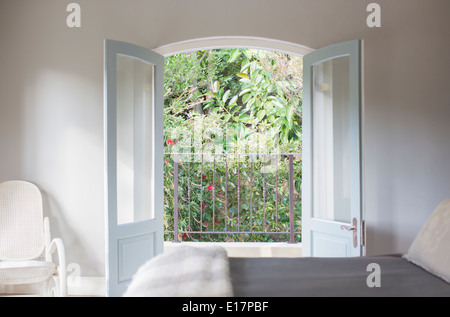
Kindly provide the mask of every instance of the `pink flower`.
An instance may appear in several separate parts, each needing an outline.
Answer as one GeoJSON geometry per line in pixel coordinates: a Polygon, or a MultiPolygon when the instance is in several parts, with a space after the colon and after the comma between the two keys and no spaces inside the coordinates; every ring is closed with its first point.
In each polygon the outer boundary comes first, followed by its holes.
{"type": "Polygon", "coordinates": [[[168,146],[170,143],[170,145],[174,145],[174,141],[172,139],[168,139],[167,142],[168,146]]]}
{"type": "Polygon", "coordinates": [[[213,186],[211,185],[210,184],[207,188],[207,190],[212,191],[213,190],[213,186]]]}

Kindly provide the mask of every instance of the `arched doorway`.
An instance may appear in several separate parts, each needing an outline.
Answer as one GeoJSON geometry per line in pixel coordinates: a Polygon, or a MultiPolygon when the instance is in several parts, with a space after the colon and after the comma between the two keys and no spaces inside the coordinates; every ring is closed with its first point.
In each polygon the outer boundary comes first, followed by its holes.
{"type": "Polygon", "coordinates": [[[315,50],[302,45],[289,42],[266,38],[258,37],[234,36],[221,36],[219,37],[209,37],[187,40],[161,46],[153,49],[153,51],[166,57],[176,54],[205,49],[222,48],[252,48],[276,51],[299,56],[303,56],[315,50]]]}
{"type": "MultiPolygon", "coordinates": [[[[262,103],[269,102],[271,107],[258,106],[256,111],[247,111],[241,103],[250,107],[252,98],[245,98],[246,94],[242,94],[235,91],[228,95],[231,100],[235,100],[239,97],[239,105],[231,106],[231,101],[227,108],[240,108],[243,113],[248,113],[253,118],[257,117],[269,125],[278,123],[276,119],[285,115],[285,111],[279,113],[274,108],[286,109],[295,119],[288,125],[296,128],[283,126],[283,130],[290,131],[296,136],[297,142],[288,148],[268,150],[267,141],[261,140],[261,130],[245,138],[247,143],[253,144],[243,151],[241,146],[238,153],[221,152],[203,163],[203,155],[210,157],[210,153],[200,153],[191,149],[192,132],[182,133],[181,138],[187,141],[179,140],[179,130],[176,136],[166,135],[166,141],[172,143],[165,151],[165,225],[170,237],[166,236],[166,241],[255,242],[300,242],[301,202],[300,198],[301,166],[301,101],[302,55],[310,50],[302,46],[273,40],[248,38],[208,38],[177,43],[153,50],[166,55],[166,77],[171,83],[173,59],[189,55],[194,57],[194,63],[186,62],[189,67],[177,63],[177,78],[182,77],[183,85],[191,72],[191,68],[196,68],[200,62],[205,60],[206,51],[221,51],[220,56],[226,51],[256,51],[274,56],[283,56],[283,62],[288,62],[290,66],[279,67],[279,63],[272,60],[278,67],[266,69],[255,67],[249,72],[246,66],[241,68],[241,72],[233,70],[233,77],[237,78],[245,72],[252,78],[250,85],[242,85],[239,91],[264,90],[263,94],[254,92],[262,103]],[[286,83],[288,77],[298,78],[292,88],[297,97],[277,92],[276,85],[286,83]],[[235,175],[229,173],[230,165],[235,159],[239,154],[239,163],[235,175]],[[270,72],[270,76],[263,75],[261,81],[256,81],[255,73],[270,72]],[[195,176],[197,171],[201,171],[202,179],[195,176]],[[277,97],[284,102],[268,100],[277,97]],[[253,146],[259,140],[264,146],[253,146]],[[270,83],[271,89],[261,89],[270,83]],[[190,143],[186,151],[182,151],[187,147],[182,143],[190,143]],[[295,74],[290,73],[294,64],[295,74]],[[177,138],[177,146],[172,144],[177,138]],[[224,183],[216,180],[225,179],[224,183]],[[208,236],[206,241],[202,234],[208,236]],[[229,186],[234,189],[228,192],[229,186]],[[249,176],[247,181],[243,175],[249,176]],[[214,165],[214,172],[210,171],[214,165]]],[[[204,77],[210,77],[202,70],[194,80],[189,80],[186,89],[196,91],[204,77]]],[[[241,122],[228,113],[225,120],[213,125],[225,127],[230,123],[241,122]]],[[[183,119],[178,124],[192,131],[197,129],[184,126],[187,120],[183,111],[183,119]]],[[[165,133],[173,129],[172,122],[165,122],[165,133]]],[[[269,254],[260,250],[261,246],[256,246],[252,254],[269,254]]],[[[173,117],[186,108],[183,102],[182,110],[171,112],[168,116],[173,117]]],[[[245,119],[243,128],[256,127],[245,119]]],[[[222,130],[213,134],[222,136],[229,134],[222,130]]],[[[165,100],[166,108],[171,108],[170,100],[165,100]]],[[[170,94],[179,89],[169,86],[170,94]]],[[[244,62],[240,61],[241,65],[250,65],[249,59],[244,62]]],[[[226,89],[217,93],[220,100],[226,89]]],[[[216,60],[211,64],[222,63],[222,59],[216,60]]],[[[300,256],[299,245],[294,252],[300,256]]],[[[283,250],[289,252],[283,244],[283,250]]]]}

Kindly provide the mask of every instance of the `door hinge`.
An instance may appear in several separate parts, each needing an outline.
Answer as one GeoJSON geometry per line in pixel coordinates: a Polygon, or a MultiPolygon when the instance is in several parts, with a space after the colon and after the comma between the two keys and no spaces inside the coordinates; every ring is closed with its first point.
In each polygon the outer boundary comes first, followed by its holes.
{"type": "Polygon", "coordinates": [[[366,236],[366,231],[365,224],[365,220],[362,220],[361,227],[361,236],[362,246],[365,246],[366,244],[366,240],[365,242],[366,236]]]}

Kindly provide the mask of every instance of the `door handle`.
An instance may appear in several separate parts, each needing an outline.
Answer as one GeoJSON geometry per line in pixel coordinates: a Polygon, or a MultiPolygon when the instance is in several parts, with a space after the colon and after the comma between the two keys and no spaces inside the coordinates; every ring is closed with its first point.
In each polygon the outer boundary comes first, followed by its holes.
{"type": "Polygon", "coordinates": [[[341,230],[354,231],[358,230],[355,228],[357,227],[351,226],[353,227],[342,225],[341,228],[341,230]]]}
{"type": "Polygon", "coordinates": [[[353,247],[356,248],[357,246],[357,219],[355,218],[353,218],[352,222],[353,226],[351,226],[341,225],[341,230],[353,231],[353,247]]]}

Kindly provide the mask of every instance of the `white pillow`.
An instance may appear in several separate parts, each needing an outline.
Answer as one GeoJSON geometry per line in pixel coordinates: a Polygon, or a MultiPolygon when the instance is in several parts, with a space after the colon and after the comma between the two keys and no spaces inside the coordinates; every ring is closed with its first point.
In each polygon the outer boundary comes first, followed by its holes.
{"type": "Polygon", "coordinates": [[[440,204],[431,215],[413,242],[404,258],[446,281],[446,282],[450,283],[450,198],[440,204]]]}

